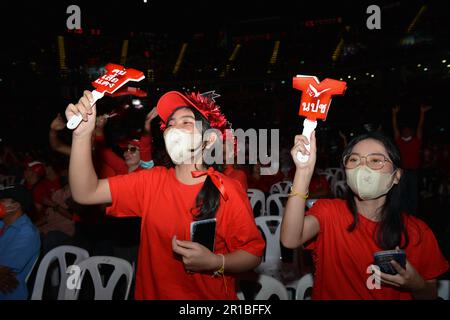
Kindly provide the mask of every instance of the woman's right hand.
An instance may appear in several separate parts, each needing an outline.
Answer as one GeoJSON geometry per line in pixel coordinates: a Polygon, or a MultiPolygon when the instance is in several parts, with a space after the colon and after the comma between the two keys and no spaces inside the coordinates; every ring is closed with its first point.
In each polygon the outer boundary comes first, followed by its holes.
{"type": "Polygon", "coordinates": [[[69,104],[66,109],[65,113],[67,120],[70,120],[74,115],[81,114],[83,119],[77,128],[73,131],[74,135],[81,137],[86,135],[91,136],[95,128],[96,122],[96,107],[95,105],[91,107],[91,101],[94,101],[93,94],[89,91],[85,90],[83,95],[77,104],[69,104]]]}
{"type": "Polygon", "coordinates": [[[316,144],[315,131],[313,131],[311,135],[311,143],[306,136],[302,135],[295,135],[294,145],[291,150],[291,154],[296,167],[296,172],[300,172],[304,174],[308,177],[311,178],[313,174],[316,160],[316,144]],[[304,155],[308,155],[309,157],[308,162],[300,162],[297,158],[297,153],[300,152],[304,155]],[[310,150],[308,153],[306,147],[310,143],[310,150]]]}

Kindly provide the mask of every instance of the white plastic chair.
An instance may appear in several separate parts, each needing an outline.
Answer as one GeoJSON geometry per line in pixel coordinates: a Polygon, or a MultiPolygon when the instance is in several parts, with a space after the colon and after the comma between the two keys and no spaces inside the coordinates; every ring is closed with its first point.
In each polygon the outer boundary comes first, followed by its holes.
{"type": "Polygon", "coordinates": [[[324,170],[325,175],[328,182],[331,190],[334,190],[334,187],[337,181],[341,181],[345,179],[345,173],[343,169],[341,168],[336,167],[332,167],[324,170]]]}
{"type": "MultiPolygon", "coordinates": [[[[261,289],[254,295],[254,300],[269,300],[273,295],[277,296],[281,300],[288,300],[288,293],[285,287],[281,282],[274,278],[266,275],[260,274],[255,281],[261,285],[261,289]]],[[[237,291],[237,295],[240,300],[245,300],[245,297],[242,291],[237,291]]]]}
{"type": "Polygon", "coordinates": [[[334,197],[339,198],[344,198],[347,192],[347,183],[345,180],[335,181],[333,188],[333,191],[334,197]]]}
{"type": "Polygon", "coordinates": [[[251,188],[247,190],[247,194],[249,198],[251,205],[251,206],[254,211],[256,206],[259,202],[260,203],[260,207],[259,214],[256,214],[259,212],[253,213],[257,216],[261,216],[265,214],[266,208],[266,202],[265,195],[262,191],[258,189],[253,189],[251,188]]]}
{"type": "Polygon", "coordinates": [[[334,180],[335,178],[333,174],[328,172],[325,173],[321,175],[324,175],[327,181],[330,186],[330,187],[334,184],[334,180]]]}
{"type": "Polygon", "coordinates": [[[32,295],[30,300],[42,300],[43,291],[44,289],[46,276],[51,263],[57,260],[59,264],[60,275],[59,279],[60,279],[57,299],[62,301],[65,297],[65,291],[66,291],[68,275],[66,273],[67,267],[66,254],[71,254],[75,255],[75,261],[72,263],[77,266],[81,261],[86,259],[89,257],[89,253],[85,250],[81,248],[73,246],[60,246],[53,249],[46,254],[40,263],[37,273],[32,295]]]}
{"type": "Polygon", "coordinates": [[[450,280],[438,280],[437,283],[438,289],[438,297],[439,297],[445,300],[450,300],[450,280]]]}
{"type": "Polygon", "coordinates": [[[343,169],[338,167],[332,167],[325,169],[324,173],[325,172],[326,174],[330,174],[334,176],[337,180],[342,180],[345,178],[345,174],[343,169]]]}
{"type": "Polygon", "coordinates": [[[112,300],[113,296],[114,290],[123,274],[125,275],[127,284],[124,299],[127,301],[133,277],[133,267],[128,261],[119,258],[106,256],[94,256],[82,261],[78,265],[81,271],[80,276],[74,290],[67,289],[65,297],[66,300],[78,300],[79,293],[82,288],[83,279],[87,270],[90,274],[94,283],[95,293],[94,300],[112,300]],[[104,287],[103,285],[102,276],[99,270],[99,265],[110,265],[115,268],[104,287]]]}
{"type": "Polygon", "coordinates": [[[266,241],[265,254],[262,263],[254,269],[255,272],[273,277],[275,278],[285,285],[286,290],[294,292],[296,287],[299,276],[296,268],[298,259],[297,251],[294,249],[292,263],[283,263],[282,256],[280,238],[281,226],[282,218],[279,216],[265,216],[261,217],[258,217],[254,220],[263,233],[266,241]]]}
{"type": "Polygon", "coordinates": [[[256,225],[260,228],[264,235],[266,241],[265,254],[263,258],[263,262],[257,267],[255,269],[256,272],[261,273],[279,278],[281,276],[279,275],[281,268],[281,254],[280,237],[282,217],[278,216],[263,216],[255,218],[256,225]],[[269,223],[274,223],[273,228],[269,227],[269,223]]]}
{"type": "Polygon", "coordinates": [[[290,193],[290,189],[292,185],[292,182],[290,181],[282,181],[272,185],[269,190],[270,195],[271,194],[275,194],[278,193],[287,195],[288,194],[290,193]]]}
{"type": "Polygon", "coordinates": [[[285,208],[283,204],[282,199],[286,198],[289,196],[286,194],[277,193],[269,195],[266,201],[266,215],[277,215],[281,216],[284,214],[284,210],[285,208]],[[271,211],[271,204],[273,203],[277,206],[276,212],[271,211]]]}
{"type": "Polygon", "coordinates": [[[313,275],[309,273],[307,274],[306,274],[298,281],[296,289],[295,300],[310,300],[310,297],[305,297],[306,292],[308,289],[313,287],[313,275]]]}

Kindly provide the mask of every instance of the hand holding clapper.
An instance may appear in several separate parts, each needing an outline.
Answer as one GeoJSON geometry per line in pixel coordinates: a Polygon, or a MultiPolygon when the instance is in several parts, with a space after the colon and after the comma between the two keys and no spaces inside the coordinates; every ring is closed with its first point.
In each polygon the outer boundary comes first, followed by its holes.
{"type": "MultiPolygon", "coordinates": [[[[92,107],[95,104],[97,100],[101,99],[106,92],[112,94],[128,82],[131,81],[142,81],[145,77],[143,72],[133,69],[126,69],[122,66],[111,63],[105,66],[107,73],[95,80],[92,84],[95,88],[92,93],[94,100],[91,104],[92,107]]],[[[81,123],[82,119],[82,115],[73,115],[66,124],[69,129],[74,129],[81,123]]]]}
{"type": "MultiPolygon", "coordinates": [[[[331,97],[334,95],[344,95],[346,88],[346,82],[327,78],[321,82],[314,76],[298,75],[293,78],[293,88],[297,89],[302,91],[300,106],[299,115],[306,117],[303,123],[303,130],[302,135],[306,136],[310,142],[312,132],[314,131],[317,126],[317,119],[325,120],[331,103],[331,97]]],[[[299,161],[304,163],[308,161],[309,156],[298,152],[296,157],[299,161]]],[[[304,145],[309,152],[310,149],[310,145],[304,145]]]]}

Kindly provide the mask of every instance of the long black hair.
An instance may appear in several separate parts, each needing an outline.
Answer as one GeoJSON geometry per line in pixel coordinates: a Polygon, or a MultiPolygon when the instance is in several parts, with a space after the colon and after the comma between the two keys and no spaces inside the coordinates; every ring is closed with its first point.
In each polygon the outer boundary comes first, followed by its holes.
{"type": "MultiPolygon", "coordinates": [[[[403,248],[409,245],[409,237],[405,226],[405,222],[402,215],[403,211],[402,198],[402,192],[404,189],[404,179],[400,179],[399,183],[394,185],[387,194],[385,203],[381,209],[380,220],[378,224],[377,229],[374,235],[374,239],[378,246],[384,250],[395,249],[396,246],[403,248]]],[[[368,139],[372,139],[381,143],[385,148],[389,157],[393,164],[394,170],[399,169],[401,160],[399,151],[390,138],[379,132],[367,132],[356,137],[350,141],[343,152],[343,157],[351,153],[355,145],[361,141],[368,139]]],[[[347,196],[347,204],[353,216],[353,222],[348,226],[348,231],[352,232],[358,226],[358,212],[354,197],[354,193],[350,191],[347,196]]]]}
{"type": "MultiPolygon", "coordinates": [[[[202,187],[197,196],[195,206],[191,211],[193,214],[196,221],[214,218],[220,205],[220,200],[221,194],[217,187],[214,184],[209,176],[207,176],[202,187]]],[[[212,129],[209,123],[206,119],[199,111],[192,107],[180,107],[175,109],[171,116],[168,119],[172,117],[175,112],[181,109],[187,109],[193,112],[196,124],[201,123],[201,127],[196,128],[201,132],[202,138],[202,154],[206,146],[206,142],[204,140],[204,135],[208,129],[212,129]]],[[[216,171],[223,172],[224,168],[222,164],[213,163],[208,166],[212,166],[216,171]]],[[[201,170],[201,168],[196,168],[197,170],[201,170]]],[[[213,158],[214,154],[212,154],[213,158]]]]}

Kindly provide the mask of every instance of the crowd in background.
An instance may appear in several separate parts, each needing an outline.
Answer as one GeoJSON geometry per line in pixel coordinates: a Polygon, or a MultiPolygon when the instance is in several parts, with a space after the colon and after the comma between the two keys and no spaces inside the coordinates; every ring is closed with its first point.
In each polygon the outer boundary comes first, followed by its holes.
{"type": "MultiPolygon", "coordinates": [[[[295,169],[290,153],[295,135],[300,133],[302,120],[298,115],[300,92],[292,89],[292,78],[298,73],[345,80],[348,88],[344,96],[334,98],[326,121],[320,121],[317,128],[318,154],[317,167],[323,170],[342,166],[342,150],[353,137],[365,131],[382,131],[391,137],[400,149],[411,190],[405,200],[405,209],[424,220],[433,230],[446,258],[450,260],[450,142],[447,111],[449,107],[444,93],[447,87],[450,57],[448,53],[448,29],[440,27],[444,19],[439,8],[430,9],[428,18],[418,31],[405,34],[404,27],[417,11],[417,6],[397,3],[386,9],[384,28],[377,33],[384,41],[339,17],[320,23],[292,18],[266,21],[234,23],[201,32],[141,32],[97,33],[85,28],[83,33],[63,32],[67,69],[62,70],[58,64],[58,44],[53,35],[26,42],[27,50],[20,49],[1,61],[4,81],[0,82],[0,91],[3,106],[0,127],[0,195],[10,191],[6,186],[17,185],[24,187],[32,204],[25,212],[39,231],[41,240],[40,257],[58,245],[71,244],[87,249],[91,255],[108,255],[121,257],[131,262],[136,262],[140,228],[140,218],[117,219],[105,216],[105,206],[83,206],[72,200],[68,179],[71,132],[65,128],[65,118],[61,114],[68,103],[75,102],[108,62],[120,62],[124,39],[130,42],[125,65],[144,71],[146,79],[138,85],[148,93],[148,98],[140,98],[141,108],[135,108],[131,96],[115,98],[104,97],[98,104],[98,117],[93,153],[99,176],[104,177],[140,170],[150,170],[153,165],[172,166],[164,146],[158,118],[152,110],[161,95],[170,90],[203,92],[213,90],[222,95],[216,100],[235,129],[279,129],[279,170],[273,175],[261,176],[261,163],[241,164],[234,166],[245,173],[247,187],[259,189],[268,194],[272,185],[278,182],[292,180],[295,169]],[[186,54],[177,73],[173,69],[183,44],[187,44],[186,54]],[[278,59],[271,63],[276,41],[280,41],[278,59]],[[120,115],[110,118],[103,116],[114,112],[120,115]],[[337,44],[343,42],[337,58],[337,44]],[[236,59],[230,58],[237,49],[236,59]]],[[[317,172],[310,185],[310,198],[335,197],[328,180],[317,172]]]]}

